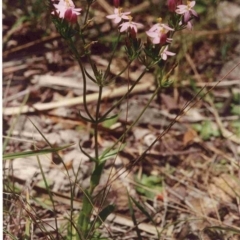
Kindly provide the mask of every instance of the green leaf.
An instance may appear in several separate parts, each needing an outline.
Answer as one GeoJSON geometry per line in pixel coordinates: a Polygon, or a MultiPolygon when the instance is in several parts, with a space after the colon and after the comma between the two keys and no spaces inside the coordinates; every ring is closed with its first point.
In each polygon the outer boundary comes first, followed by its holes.
{"type": "MultiPolygon", "coordinates": [[[[93,207],[92,199],[88,191],[83,191],[84,195],[83,198],[83,202],[82,209],[79,214],[77,224],[77,228],[82,235],[84,237],[86,237],[88,235],[88,231],[90,226],[90,221],[92,213],[93,207]]],[[[77,236],[77,239],[84,239],[80,236],[77,236]]]]}
{"type": "MultiPolygon", "coordinates": [[[[55,148],[53,146],[44,135],[37,127],[31,119],[29,117],[30,122],[32,123],[35,128],[43,138],[46,142],[51,148],[55,148]]],[[[65,164],[60,155],[56,152],[57,157],[54,161],[55,165],[56,164],[62,163],[64,165],[65,169],[66,169],[66,168],[65,164]]]]}
{"type": "Polygon", "coordinates": [[[92,199],[89,193],[87,192],[89,191],[84,191],[83,205],[82,212],[84,213],[85,217],[89,218],[90,220],[91,213],[93,208],[92,203],[92,199]]]}
{"type": "Polygon", "coordinates": [[[107,206],[99,213],[99,218],[101,218],[104,222],[110,214],[114,211],[115,207],[115,205],[111,204],[107,206]]]}
{"type": "Polygon", "coordinates": [[[44,188],[47,186],[51,186],[54,182],[52,179],[48,179],[50,180],[46,179],[46,183],[44,180],[39,181],[38,184],[39,187],[44,188]]]}
{"type": "Polygon", "coordinates": [[[207,12],[205,11],[209,8],[204,4],[201,4],[200,3],[196,4],[196,6],[195,10],[196,10],[198,14],[203,14],[205,12],[207,12]]]}
{"type": "Polygon", "coordinates": [[[221,230],[228,231],[233,233],[240,234],[240,231],[239,230],[232,227],[225,227],[217,226],[214,226],[205,228],[206,229],[221,230]]]}
{"type": "Polygon", "coordinates": [[[95,167],[95,168],[91,176],[91,188],[93,189],[99,184],[102,173],[105,163],[106,162],[103,162],[101,163],[95,167]]]}
{"type": "Polygon", "coordinates": [[[154,198],[158,193],[162,192],[162,179],[158,176],[148,176],[144,174],[143,174],[141,179],[140,180],[136,178],[137,183],[138,181],[138,185],[136,188],[137,191],[142,194],[151,199],[155,199],[154,198]]]}
{"type": "Polygon", "coordinates": [[[231,127],[233,128],[233,133],[240,137],[240,121],[234,121],[231,123],[231,127]]]}
{"type": "Polygon", "coordinates": [[[203,122],[203,123],[200,135],[203,140],[207,140],[211,137],[212,133],[212,125],[210,121],[207,121],[203,122]]]}
{"type": "Polygon", "coordinates": [[[240,105],[235,104],[231,104],[231,114],[238,115],[239,117],[240,113],[240,105]]]}
{"type": "Polygon", "coordinates": [[[209,140],[211,136],[215,136],[216,137],[220,136],[220,132],[219,129],[210,121],[208,120],[203,122],[201,132],[200,130],[200,135],[203,140],[209,140]]]}
{"type": "Polygon", "coordinates": [[[97,217],[97,219],[94,224],[94,227],[95,229],[101,226],[101,225],[114,210],[115,209],[115,205],[109,204],[111,205],[106,206],[99,214],[97,217]]]}
{"type": "MultiPolygon", "coordinates": [[[[145,206],[143,206],[133,198],[130,196],[130,197],[133,202],[144,215],[152,222],[155,227],[156,225],[156,224],[153,218],[152,217],[144,207],[145,206]]],[[[156,230],[158,234],[158,238],[160,239],[160,234],[156,226],[156,230]]]]}
{"type": "Polygon", "coordinates": [[[105,150],[99,158],[100,163],[105,162],[105,161],[118,153],[123,150],[126,145],[127,144],[121,144],[121,146],[119,148],[112,150],[109,151],[109,148],[105,150]]]}
{"type": "Polygon", "coordinates": [[[69,145],[60,146],[62,147],[48,148],[40,150],[36,150],[30,151],[21,152],[5,154],[3,156],[3,160],[7,160],[11,159],[27,157],[32,156],[42,155],[50,153],[53,153],[67,148],[73,145],[74,144],[67,144],[69,145]]]}
{"type": "Polygon", "coordinates": [[[200,132],[202,128],[202,124],[196,123],[197,124],[192,124],[192,128],[198,132],[200,132]]]}
{"type": "Polygon", "coordinates": [[[240,100],[240,93],[238,92],[234,93],[233,94],[233,102],[237,104],[239,104],[240,100]]]}
{"type": "Polygon", "coordinates": [[[130,196],[131,199],[134,203],[145,216],[155,224],[155,223],[151,216],[142,205],[133,198],[130,196]]]}
{"type": "Polygon", "coordinates": [[[113,115],[115,116],[112,116],[108,118],[103,119],[102,122],[103,120],[103,125],[105,128],[109,128],[114,124],[116,123],[118,119],[118,115],[113,115]]]}
{"type": "Polygon", "coordinates": [[[131,198],[128,192],[128,197],[129,211],[133,221],[136,231],[137,235],[139,240],[143,240],[142,239],[140,231],[138,227],[138,225],[134,211],[132,203],[131,198]]]}

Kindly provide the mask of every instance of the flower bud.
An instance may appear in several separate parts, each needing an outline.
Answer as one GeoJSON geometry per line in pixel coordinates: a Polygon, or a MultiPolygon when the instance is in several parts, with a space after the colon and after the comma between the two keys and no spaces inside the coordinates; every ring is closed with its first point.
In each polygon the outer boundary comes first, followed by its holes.
{"type": "Polygon", "coordinates": [[[67,9],[64,15],[64,20],[65,18],[68,22],[72,23],[76,23],[77,21],[77,15],[73,12],[71,8],[67,9]]]}
{"type": "Polygon", "coordinates": [[[136,33],[135,29],[130,27],[129,29],[129,33],[132,39],[136,39],[136,33]]]}
{"type": "Polygon", "coordinates": [[[167,34],[161,34],[160,41],[160,42],[163,46],[167,41],[167,34]]]}
{"type": "Polygon", "coordinates": [[[120,0],[113,0],[114,7],[117,8],[118,8],[120,4],[120,0]]]}
{"type": "Polygon", "coordinates": [[[178,5],[182,4],[182,0],[167,0],[167,5],[170,12],[175,12],[176,9],[178,5]]]}

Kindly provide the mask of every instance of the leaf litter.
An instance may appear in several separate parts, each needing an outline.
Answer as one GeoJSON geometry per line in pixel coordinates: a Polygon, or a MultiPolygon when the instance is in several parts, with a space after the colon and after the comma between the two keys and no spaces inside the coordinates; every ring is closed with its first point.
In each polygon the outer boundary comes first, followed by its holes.
{"type": "MultiPolygon", "coordinates": [[[[218,239],[224,238],[238,239],[237,235],[225,229],[232,228],[240,232],[239,198],[240,194],[239,183],[239,138],[229,138],[229,133],[235,134],[236,129],[231,124],[232,118],[239,122],[239,115],[234,111],[221,111],[217,105],[225,102],[226,98],[222,91],[227,89],[228,97],[233,95],[239,84],[236,80],[239,67],[224,79],[214,89],[213,105],[209,106],[209,101],[204,98],[183,115],[146,155],[145,159],[133,165],[135,160],[167,126],[176,116],[183,105],[193,96],[204,81],[212,87],[217,80],[239,62],[233,51],[231,54],[232,62],[219,61],[217,52],[222,43],[214,41],[205,34],[205,39],[191,44],[203,44],[195,53],[189,51],[186,62],[180,66],[178,74],[182,72],[190,74],[177,77],[186,80],[168,89],[163,89],[135,128],[130,132],[125,150],[117,155],[117,159],[110,159],[107,165],[100,185],[95,194],[100,197],[109,185],[109,193],[104,204],[115,203],[118,211],[108,221],[114,239],[137,239],[132,223],[129,217],[127,191],[138,201],[142,203],[145,209],[156,221],[156,227],[161,230],[162,239],[218,239]],[[189,84],[191,75],[196,86],[189,84]],[[210,228],[219,226],[219,231],[210,228]],[[209,51],[207,56],[203,51],[209,51]]],[[[3,77],[3,91],[7,90],[5,107],[20,106],[23,96],[18,95],[19,91],[30,91],[30,98],[27,104],[31,106],[36,103],[48,103],[70,97],[78,97],[81,93],[81,77],[74,61],[59,47],[63,44],[57,36],[36,42],[29,47],[18,37],[19,29],[11,32],[12,37],[20,47],[14,53],[7,44],[4,50],[3,77]],[[57,52],[44,43],[47,41],[58,48],[57,52]],[[37,49],[40,44],[44,48],[41,54],[37,49]]],[[[77,147],[80,140],[89,155],[93,154],[91,130],[92,126],[79,118],[78,111],[82,111],[81,103],[74,106],[65,106],[22,114],[13,131],[6,152],[28,151],[36,144],[40,148],[46,148],[47,144],[33,128],[27,118],[31,118],[49,141],[57,146],[70,143],[76,143],[72,147],[59,153],[62,157],[73,181],[77,174],[74,211],[78,211],[83,188],[88,186],[92,165],[77,147]]],[[[4,167],[4,182],[10,187],[12,181],[19,194],[23,208],[27,206],[25,189],[27,188],[34,202],[29,206],[33,215],[26,211],[32,218],[37,227],[34,236],[40,239],[43,232],[37,223],[39,221],[54,235],[53,214],[47,210],[49,205],[36,158],[30,157],[10,160],[4,167]]],[[[70,187],[70,183],[65,170],[62,164],[54,164],[54,153],[39,158],[51,190],[57,195],[57,214],[60,224],[70,207],[68,202],[70,187]]],[[[118,126],[115,130],[102,125],[99,138],[102,147],[110,145],[117,139],[125,127],[133,121],[148,98],[148,91],[152,91],[151,87],[146,91],[142,90],[129,97],[128,102],[121,105],[121,114],[117,119],[118,126]]],[[[155,227],[138,208],[133,207],[140,222],[139,227],[144,239],[157,239],[155,227]]],[[[18,230],[14,221],[4,215],[4,225],[20,236],[24,230],[24,222],[18,230]]],[[[12,115],[3,115],[5,123],[4,132],[10,130],[12,115]]],[[[119,66],[126,64],[122,58],[112,67],[112,74],[119,70],[119,66]]],[[[133,81],[139,75],[134,71],[121,82],[127,84],[127,80],[133,81]]],[[[106,67],[106,62],[97,55],[93,57],[101,68],[106,67]]],[[[27,25],[23,25],[20,34],[31,35],[31,28],[27,25]]],[[[153,77],[150,72],[142,82],[153,82],[153,77]]],[[[111,106],[111,101],[106,97],[104,108],[111,106]]],[[[90,86],[88,94],[95,93],[96,89],[90,86]]],[[[13,217],[18,208],[13,206],[13,217]]],[[[230,103],[235,105],[240,102],[231,100],[230,103]]],[[[20,216],[19,221],[24,221],[25,216],[20,216]]],[[[94,107],[94,102],[89,102],[90,106],[94,107]]],[[[107,231],[104,227],[102,231],[107,235],[107,231]]],[[[224,37],[218,30],[223,41],[224,37]]],[[[10,16],[5,16],[5,20],[10,16]]]]}

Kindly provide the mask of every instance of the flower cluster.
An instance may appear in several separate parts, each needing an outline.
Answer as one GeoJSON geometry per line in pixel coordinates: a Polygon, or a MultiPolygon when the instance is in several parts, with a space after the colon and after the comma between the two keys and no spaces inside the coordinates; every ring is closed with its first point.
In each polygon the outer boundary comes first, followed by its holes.
{"type": "MultiPolygon", "coordinates": [[[[167,56],[172,56],[176,54],[168,51],[168,46],[173,39],[169,37],[172,36],[171,32],[176,30],[167,24],[162,23],[162,19],[158,17],[158,22],[151,27],[146,33],[146,34],[151,41],[153,45],[157,45],[160,46],[160,50],[159,54],[163,60],[167,60],[167,56]]],[[[119,5],[119,0],[114,0],[114,13],[105,17],[112,20],[114,24],[119,24],[119,32],[127,32],[130,37],[131,38],[135,39],[133,42],[135,42],[136,48],[140,46],[140,41],[136,40],[136,37],[137,31],[145,26],[143,24],[132,21],[131,12],[123,12],[119,5]]],[[[197,2],[188,0],[186,5],[182,4],[183,0],[167,0],[167,4],[170,12],[174,12],[176,16],[179,15],[183,16],[177,19],[176,24],[179,24],[179,26],[185,26],[189,29],[192,29],[191,19],[198,16],[196,12],[193,8],[197,2]]],[[[77,23],[77,17],[80,13],[82,9],[80,8],[76,8],[72,0],[59,0],[58,4],[53,3],[54,9],[52,14],[56,15],[60,18],[65,20],[70,23],[77,23]]],[[[178,25],[173,25],[178,29],[180,28],[176,26],[178,25]]],[[[56,1],[52,0],[50,1],[56,1]]]]}
{"type": "MultiPolygon", "coordinates": [[[[115,24],[121,23],[119,26],[119,30],[120,32],[124,32],[124,31],[128,32],[132,35],[130,36],[136,35],[139,29],[144,27],[144,25],[140,23],[134,22],[132,20],[131,12],[122,12],[122,8],[114,8],[114,14],[106,16],[107,18],[112,20],[115,24]]],[[[153,25],[148,31],[146,31],[147,36],[151,38],[153,44],[163,45],[167,43],[170,43],[172,39],[167,37],[167,33],[170,31],[174,31],[174,29],[169,27],[167,24],[162,23],[162,19],[160,18],[159,17],[158,22],[158,23],[153,25]]],[[[166,61],[167,57],[168,56],[172,56],[176,54],[169,51],[167,51],[168,47],[167,45],[160,53],[161,58],[166,61]]]]}
{"type": "Polygon", "coordinates": [[[71,23],[76,23],[77,21],[77,16],[80,15],[81,8],[75,8],[75,6],[72,0],[60,0],[58,4],[53,4],[53,5],[55,8],[52,14],[57,14],[59,17],[60,18],[64,19],[71,23]]]}
{"type": "Polygon", "coordinates": [[[186,5],[182,4],[182,0],[168,0],[167,3],[169,11],[174,12],[175,12],[180,15],[183,15],[183,21],[181,21],[180,20],[179,25],[186,24],[186,26],[188,29],[192,29],[192,25],[190,21],[192,17],[192,16],[197,17],[199,17],[198,16],[195,10],[193,10],[194,5],[195,7],[196,1],[187,1],[187,3],[186,5]]]}
{"type": "MultiPolygon", "coordinates": [[[[107,18],[112,20],[116,24],[121,23],[119,26],[119,31],[122,32],[126,31],[130,33],[134,32],[137,33],[139,28],[143,28],[143,24],[134,22],[132,20],[131,12],[122,12],[122,8],[119,7],[119,2],[115,0],[114,4],[115,6],[114,10],[114,14],[106,16],[107,18]]],[[[167,0],[167,4],[170,11],[183,16],[183,20],[179,21],[179,25],[187,24],[186,25],[187,28],[192,29],[192,25],[190,21],[193,16],[197,17],[197,13],[193,10],[194,4],[195,6],[195,1],[187,1],[187,5],[183,5],[181,0],[167,0]]],[[[169,36],[169,31],[174,31],[174,29],[163,23],[161,18],[159,18],[157,23],[152,26],[146,33],[151,40],[153,45],[159,45],[163,46],[172,42],[172,38],[167,37],[169,36]]],[[[160,55],[163,60],[167,60],[167,56],[172,56],[176,54],[168,51],[168,45],[160,51],[160,55]]]]}

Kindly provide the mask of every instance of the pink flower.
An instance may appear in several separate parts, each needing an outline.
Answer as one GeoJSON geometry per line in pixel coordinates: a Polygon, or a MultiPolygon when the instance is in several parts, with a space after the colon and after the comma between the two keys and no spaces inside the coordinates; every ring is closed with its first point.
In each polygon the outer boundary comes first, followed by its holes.
{"type": "Polygon", "coordinates": [[[167,52],[168,46],[166,46],[163,51],[162,51],[160,55],[162,56],[160,57],[164,60],[167,60],[167,57],[170,56],[174,56],[175,54],[175,53],[168,51],[167,52]]]}
{"type": "Polygon", "coordinates": [[[113,19],[113,22],[117,24],[117,23],[121,22],[122,19],[128,19],[128,18],[127,14],[128,15],[132,12],[122,12],[122,8],[114,8],[114,14],[106,16],[109,19],[113,19]]]}
{"type": "Polygon", "coordinates": [[[182,0],[167,0],[167,5],[170,12],[175,12],[177,6],[181,4],[182,4],[182,0]]]}
{"type": "Polygon", "coordinates": [[[167,37],[167,33],[170,31],[174,31],[174,29],[169,27],[168,25],[161,23],[162,19],[160,17],[159,19],[159,23],[153,25],[146,33],[152,40],[153,44],[158,44],[162,43],[163,44],[167,42],[171,42],[172,39],[168,38],[167,37]]]}
{"type": "Polygon", "coordinates": [[[196,2],[194,1],[187,1],[187,5],[178,5],[177,8],[176,13],[184,16],[184,22],[187,23],[190,19],[193,14],[195,17],[199,17],[198,16],[195,10],[192,9],[195,5],[196,2]]]}
{"type": "Polygon", "coordinates": [[[149,30],[151,32],[161,31],[165,31],[167,33],[169,31],[174,31],[174,29],[169,27],[168,25],[160,23],[156,23],[158,24],[154,24],[149,30]]]}
{"type": "Polygon", "coordinates": [[[155,44],[161,44],[159,43],[163,44],[167,42],[169,42],[169,44],[172,40],[171,38],[167,38],[167,36],[166,32],[161,31],[157,32],[147,31],[146,33],[151,39],[152,37],[152,43],[155,44]]]}
{"type": "MultiPolygon", "coordinates": [[[[81,8],[75,8],[75,6],[72,0],[60,0],[58,4],[53,4],[55,8],[56,13],[59,15],[59,18],[63,18],[70,22],[74,22],[73,23],[77,21],[77,15],[80,15],[81,8]]],[[[55,12],[52,12],[52,14],[55,14],[55,12]]]]}
{"type": "Polygon", "coordinates": [[[137,34],[138,28],[142,28],[143,26],[143,24],[137,23],[132,21],[132,17],[130,16],[128,17],[129,21],[127,22],[125,22],[121,24],[120,25],[121,29],[120,27],[120,32],[122,32],[126,31],[130,28],[134,30],[135,34],[136,32],[137,34]]]}

